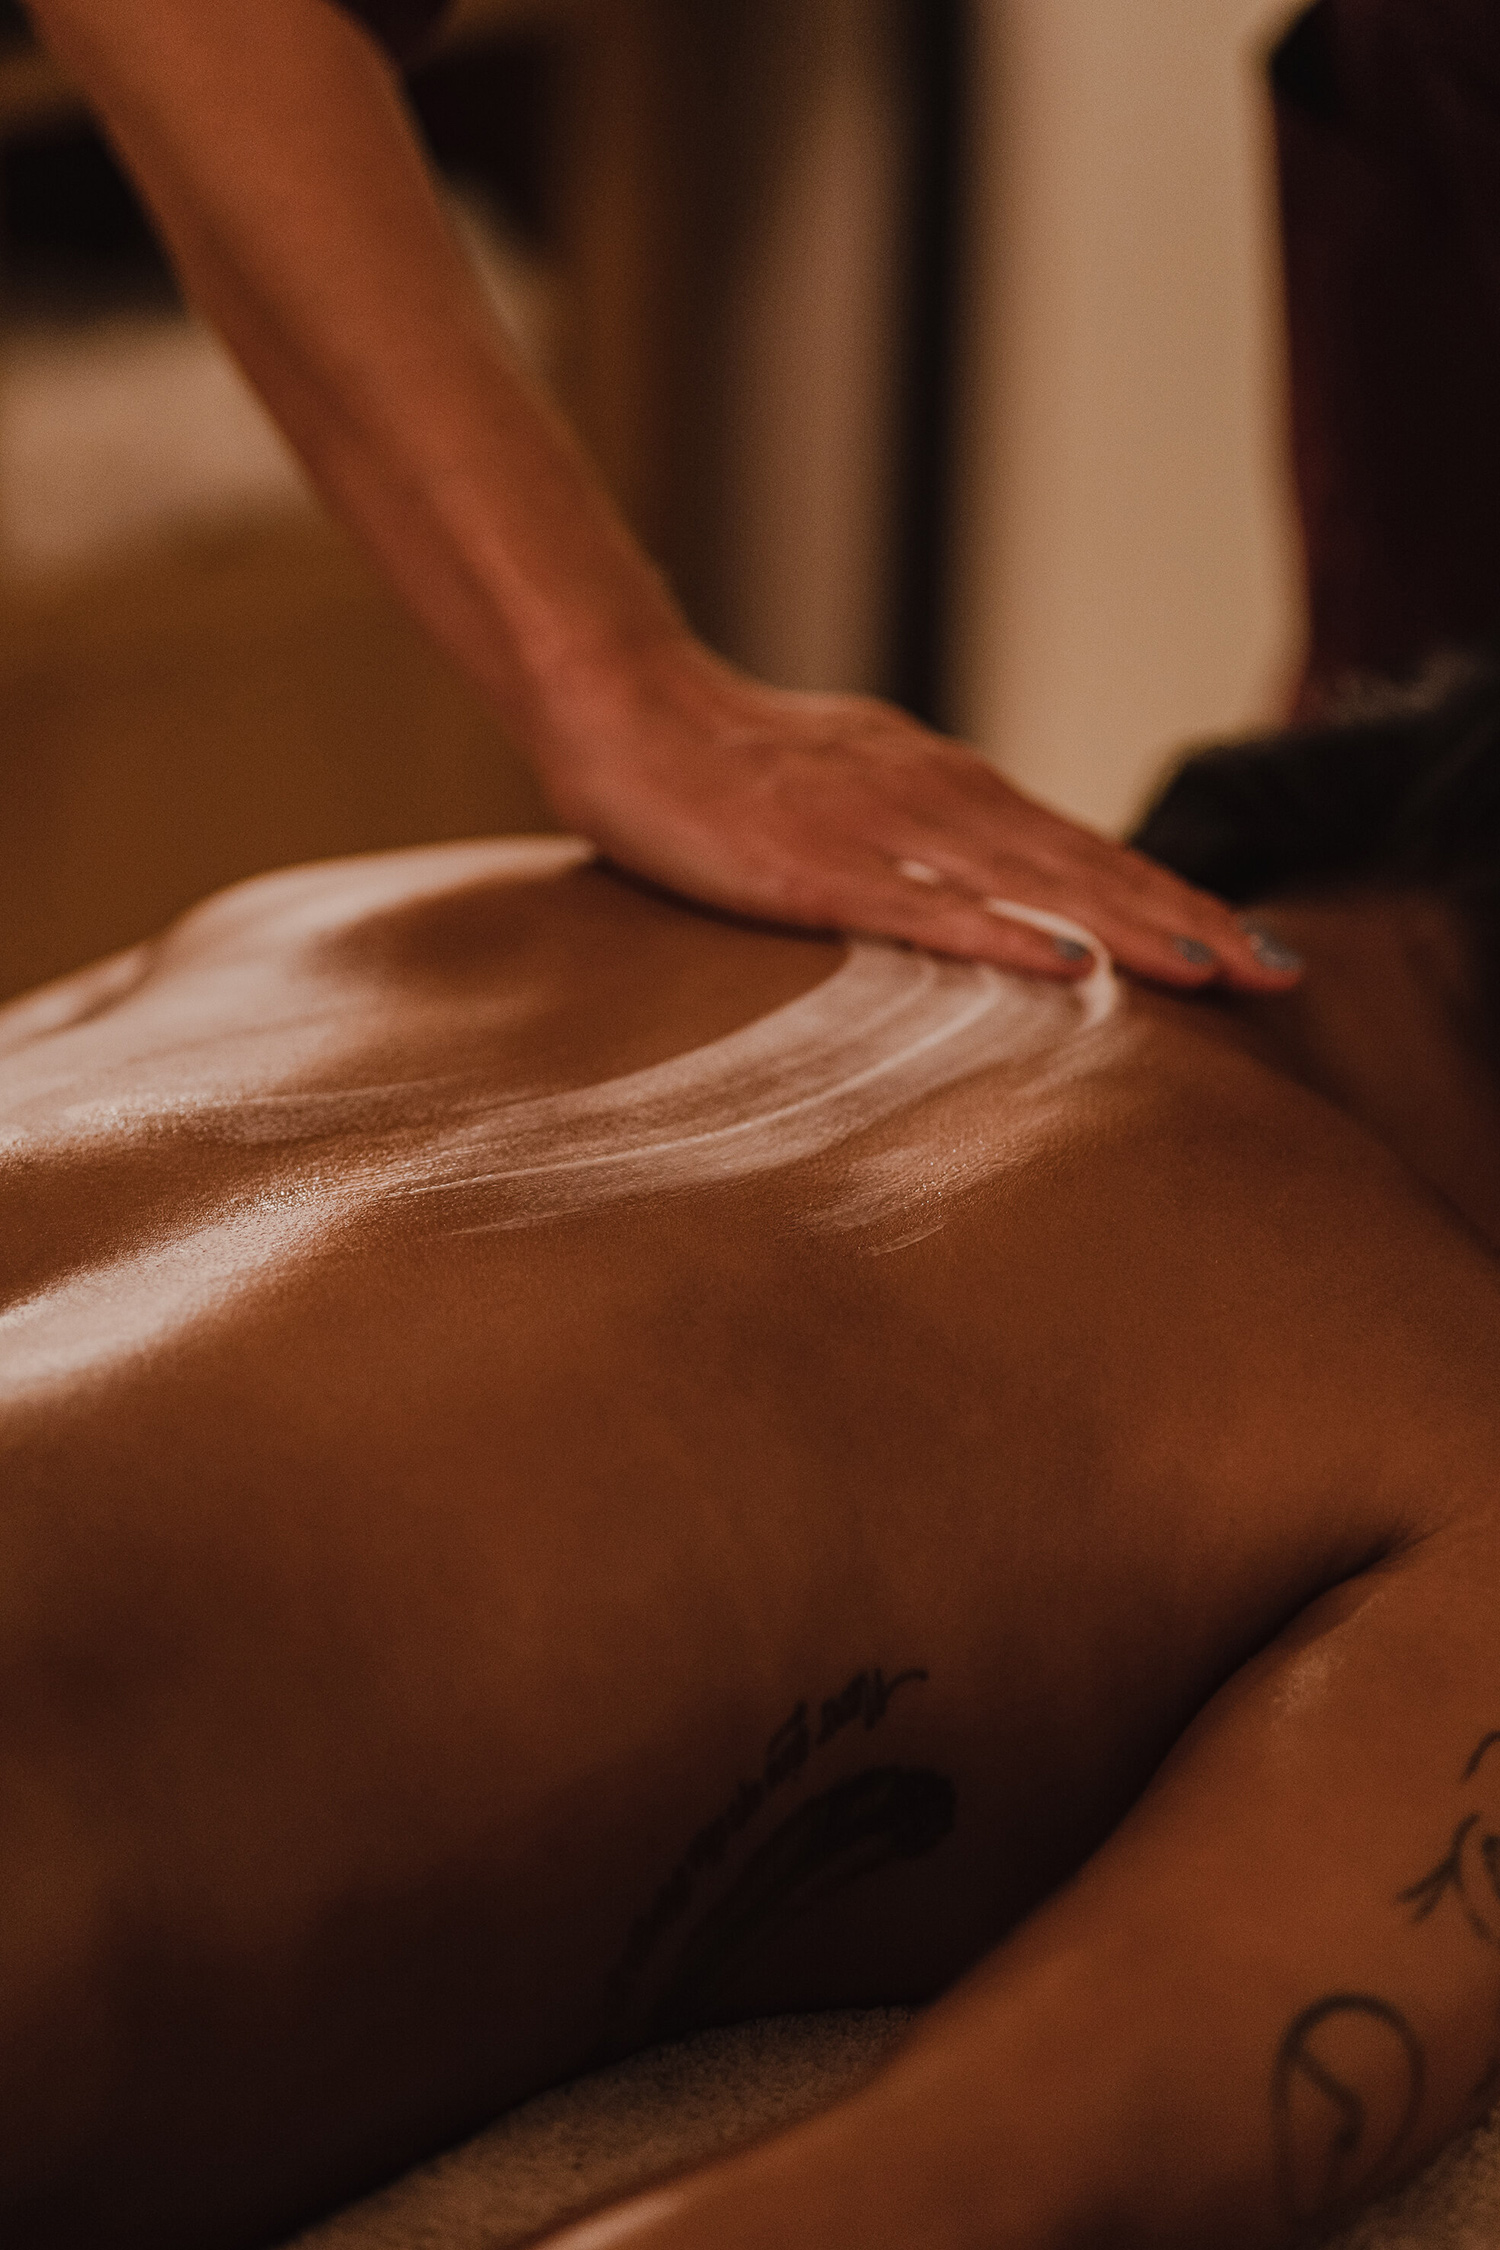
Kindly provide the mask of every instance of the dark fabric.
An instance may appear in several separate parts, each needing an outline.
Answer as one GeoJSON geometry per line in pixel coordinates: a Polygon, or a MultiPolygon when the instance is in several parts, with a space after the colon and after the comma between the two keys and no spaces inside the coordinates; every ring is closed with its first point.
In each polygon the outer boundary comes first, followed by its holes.
{"type": "Polygon", "coordinates": [[[1273,56],[1290,347],[1293,455],[1308,565],[1311,640],[1303,708],[1315,713],[1351,673],[1409,674],[1433,651],[1490,639],[1500,622],[1500,7],[1495,0],[1317,0],[1294,24],[1273,56]]]}
{"type": "Polygon", "coordinates": [[[340,0],[340,4],[378,38],[397,60],[404,60],[417,51],[446,11],[450,0],[340,0]]]}

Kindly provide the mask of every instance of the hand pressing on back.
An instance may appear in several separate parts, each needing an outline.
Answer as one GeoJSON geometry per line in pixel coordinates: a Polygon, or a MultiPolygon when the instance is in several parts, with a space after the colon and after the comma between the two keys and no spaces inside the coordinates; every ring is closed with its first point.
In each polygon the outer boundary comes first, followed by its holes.
{"type": "Polygon", "coordinates": [[[1295,982],[1301,963],[1267,936],[1243,928],[1229,908],[1136,853],[1063,817],[1014,788],[977,755],[875,698],[779,691],[748,678],[687,637],[578,693],[540,768],[559,815],[623,867],[697,900],[768,921],[873,934],[1052,978],[1084,975],[1090,956],[1066,933],[1054,934],[999,911],[1002,901],[1059,917],[1093,931],[1123,968],[1163,984],[1191,988],[1217,980],[1241,990],[1273,991],[1295,982]]]}
{"type": "Polygon", "coordinates": [[[996,913],[995,900],[1092,930],[1123,966],[1167,984],[1273,990],[1294,980],[1297,966],[1242,931],[1224,906],[1019,794],[975,756],[875,700],[778,692],[743,676],[699,644],[554,407],[518,365],[443,217],[392,67],[348,8],[294,0],[30,0],[39,24],[91,100],[155,214],[191,299],[216,322],[336,515],[364,542],[398,595],[470,675],[566,820],[629,869],[701,901],[768,920],[873,933],[1057,978],[1084,973],[1089,958],[1074,938],[996,913]]]}

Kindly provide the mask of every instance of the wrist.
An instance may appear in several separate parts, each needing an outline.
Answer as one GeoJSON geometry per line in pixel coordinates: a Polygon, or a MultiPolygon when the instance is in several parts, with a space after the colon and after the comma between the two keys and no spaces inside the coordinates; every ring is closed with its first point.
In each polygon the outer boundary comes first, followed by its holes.
{"type": "Polygon", "coordinates": [[[679,617],[630,633],[600,633],[556,648],[536,673],[538,731],[533,753],[545,781],[560,789],[585,781],[596,770],[615,767],[632,741],[645,744],[686,728],[707,738],[725,725],[729,695],[736,677],[733,669],[702,644],[679,617]]]}

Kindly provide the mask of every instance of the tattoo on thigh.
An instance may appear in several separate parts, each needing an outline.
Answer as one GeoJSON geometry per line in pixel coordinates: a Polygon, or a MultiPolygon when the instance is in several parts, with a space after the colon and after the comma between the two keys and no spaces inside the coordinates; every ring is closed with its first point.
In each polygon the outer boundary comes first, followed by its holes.
{"type": "Polygon", "coordinates": [[[906,1668],[888,1679],[879,1666],[856,1673],[839,1692],[820,1701],[815,1722],[806,1699],[799,1701],[788,1718],[769,1737],[758,1775],[740,1780],[733,1796],[693,1837],[647,1909],[634,1921],[611,1986],[618,2001],[669,1931],[686,1917],[701,1876],[722,1864],[734,1841],[756,1818],[769,1798],[804,1768],[810,1756],[858,1721],[869,1732],[884,1719],[894,1696],[902,1688],[929,1680],[925,1668],[906,1668]]]}
{"type": "Polygon", "coordinates": [[[1424,2050],[1402,2014],[1386,2002],[1368,1994],[1332,1992],[1301,2011],[1286,2030],[1276,2057],[1272,2098],[1280,2189],[1288,2216],[1304,2223],[1332,2216],[1375,2183],[1406,2142],[1421,2108],[1425,2079],[1424,2050]]]}

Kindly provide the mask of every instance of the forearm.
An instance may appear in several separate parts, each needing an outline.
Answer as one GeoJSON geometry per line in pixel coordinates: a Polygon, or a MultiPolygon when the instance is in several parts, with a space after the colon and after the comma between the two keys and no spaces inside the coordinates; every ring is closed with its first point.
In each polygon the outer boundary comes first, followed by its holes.
{"type": "Polygon", "coordinates": [[[155,211],[189,293],[224,333],[337,513],[359,531],[412,609],[486,691],[516,734],[543,762],[576,734],[566,715],[573,696],[684,629],[668,593],[626,531],[559,416],[520,370],[449,232],[390,71],[366,36],[329,0],[149,0],[34,0],[39,27],[82,82],[155,211]]]}
{"type": "Polygon", "coordinates": [[[1251,989],[1278,989],[1296,966],[1238,927],[1227,908],[1021,797],[972,755],[890,707],[861,697],[785,694],[747,678],[698,643],[555,411],[519,369],[446,225],[391,72],[370,40],[328,0],[29,0],[40,27],[83,85],[155,211],[189,293],[219,326],[336,513],[364,540],[398,594],[485,694],[561,816],[634,871],[711,904],[776,920],[872,932],[1041,974],[1079,975],[1090,948],[1034,916],[1084,923],[1125,965],[1174,985],[1222,977],[1251,989]]]}
{"type": "Polygon", "coordinates": [[[812,2250],[1179,2250],[1265,2250],[1318,2231],[1412,2168],[1496,2094],[1500,1910],[1483,1842],[1500,1824],[1500,1743],[1464,1774],[1500,1709],[1500,1681],[1479,1597],[1424,1561],[1332,1598],[1217,1697],[1141,1805],[1083,1872],[927,2018],[917,2035],[865,2093],[818,2121],[607,2221],[559,2240],[555,2250],[767,2250],[794,2237],[812,2250]]]}

